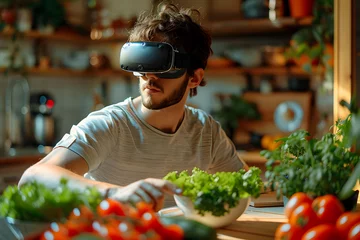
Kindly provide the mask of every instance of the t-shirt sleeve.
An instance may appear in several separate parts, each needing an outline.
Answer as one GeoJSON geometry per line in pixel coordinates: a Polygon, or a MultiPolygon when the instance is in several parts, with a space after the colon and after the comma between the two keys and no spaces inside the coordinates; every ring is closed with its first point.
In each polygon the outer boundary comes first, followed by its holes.
{"type": "Polygon", "coordinates": [[[223,171],[227,172],[238,171],[246,165],[243,161],[239,156],[233,143],[228,137],[218,122],[212,119],[212,135],[213,140],[212,151],[212,162],[208,171],[209,173],[213,173],[223,171]]]}
{"type": "Polygon", "coordinates": [[[63,138],[58,142],[54,148],[60,147],[64,147],[76,153],[85,159],[89,167],[89,171],[96,169],[106,159],[110,152],[117,143],[117,137],[119,129],[117,129],[113,118],[109,112],[105,110],[100,110],[90,114],[78,124],[73,126],[72,127],[69,134],[65,134],[63,138]]]}

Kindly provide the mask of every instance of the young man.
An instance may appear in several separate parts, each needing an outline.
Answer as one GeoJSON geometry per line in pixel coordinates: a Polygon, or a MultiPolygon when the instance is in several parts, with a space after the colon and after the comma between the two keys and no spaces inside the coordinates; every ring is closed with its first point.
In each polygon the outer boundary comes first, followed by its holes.
{"type": "Polygon", "coordinates": [[[120,60],[121,67],[139,77],[140,96],[136,98],[129,98],[121,102],[92,113],[71,129],[55,147],[53,151],[38,163],[27,170],[22,177],[19,185],[35,180],[40,181],[50,186],[55,186],[61,177],[69,178],[71,187],[80,189],[90,186],[96,186],[100,191],[117,200],[134,202],[143,201],[153,203],[156,210],[160,209],[164,202],[164,193],[178,194],[182,191],[172,184],[161,179],[170,171],[192,170],[196,166],[211,173],[219,171],[236,171],[246,166],[238,157],[234,146],[216,121],[204,111],[185,106],[188,95],[195,96],[197,92],[196,87],[205,85],[203,79],[208,57],[212,53],[210,36],[191,16],[200,13],[196,10],[180,9],[173,5],[164,5],[157,14],[140,17],[129,38],[129,42],[125,44],[121,51],[120,60]]]}

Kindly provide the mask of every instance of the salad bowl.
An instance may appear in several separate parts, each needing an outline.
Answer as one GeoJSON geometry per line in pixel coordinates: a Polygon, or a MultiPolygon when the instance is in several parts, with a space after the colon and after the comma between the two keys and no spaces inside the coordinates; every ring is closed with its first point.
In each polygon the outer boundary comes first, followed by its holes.
{"type": "Polygon", "coordinates": [[[228,209],[230,211],[221,216],[214,216],[211,212],[207,212],[202,215],[195,209],[193,204],[190,198],[183,196],[178,195],[174,195],[175,202],[179,208],[184,214],[185,217],[199,222],[214,228],[219,228],[227,226],[234,222],[238,218],[245,212],[250,203],[250,197],[246,198],[240,199],[238,203],[234,208],[228,209]]]}

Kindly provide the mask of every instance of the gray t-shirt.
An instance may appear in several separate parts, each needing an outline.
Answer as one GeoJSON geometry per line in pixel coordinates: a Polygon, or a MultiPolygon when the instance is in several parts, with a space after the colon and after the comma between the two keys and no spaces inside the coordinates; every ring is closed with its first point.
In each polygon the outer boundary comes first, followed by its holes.
{"type": "Polygon", "coordinates": [[[245,166],[238,156],[234,146],[220,126],[218,122],[202,110],[186,106],[184,119],[176,133],[170,134],[162,132],[148,124],[137,114],[132,99],[128,98],[124,101],[91,113],[77,125],[71,128],[70,134],[66,134],[55,147],[65,147],[76,153],[85,159],[89,166],[89,171],[86,176],[95,180],[123,186],[144,178],[163,178],[168,172],[173,171],[191,170],[196,166],[211,173],[222,171],[236,171],[245,166]]]}

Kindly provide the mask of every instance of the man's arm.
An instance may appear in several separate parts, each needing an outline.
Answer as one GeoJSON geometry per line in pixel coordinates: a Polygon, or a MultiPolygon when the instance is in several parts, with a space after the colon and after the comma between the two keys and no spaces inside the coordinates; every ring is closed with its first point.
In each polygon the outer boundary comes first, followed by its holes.
{"type": "Polygon", "coordinates": [[[152,203],[155,210],[159,210],[162,208],[164,200],[164,193],[175,194],[181,193],[181,190],[177,189],[176,186],[167,181],[159,179],[150,179],[140,180],[124,187],[103,182],[100,182],[84,178],[83,176],[88,170],[88,165],[84,158],[81,157],[67,148],[57,147],[42,160],[25,171],[20,180],[19,186],[32,181],[38,181],[50,188],[54,188],[58,185],[61,178],[65,178],[68,179],[68,186],[72,189],[84,190],[88,187],[95,186],[104,197],[107,193],[109,197],[124,202],[132,202],[134,203],[142,201],[152,203]]]}
{"type": "Polygon", "coordinates": [[[88,165],[86,161],[81,157],[72,151],[66,148],[58,147],[51,152],[39,162],[27,169],[22,176],[20,180],[19,185],[20,186],[28,182],[37,181],[51,188],[57,187],[61,178],[67,178],[69,181],[69,187],[73,189],[83,190],[90,186],[96,186],[100,192],[104,195],[107,189],[114,187],[119,187],[119,186],[107,183],[94,181],[89,179],[84,178],[83,175],[89,170],[88,165]]]}

